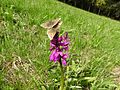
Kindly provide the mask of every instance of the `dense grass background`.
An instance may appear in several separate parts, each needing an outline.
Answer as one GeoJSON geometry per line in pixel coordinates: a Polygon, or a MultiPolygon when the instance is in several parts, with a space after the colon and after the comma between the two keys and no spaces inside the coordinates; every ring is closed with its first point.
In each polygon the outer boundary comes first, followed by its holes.
{"type": "Polygon", "coordinates": [[[61,28],[61,32],[68,31],[71,43],[69,53],[68,65],[65,69],[66,79],[66,86],[67,90],[71,88],[74,90],[77,88],[86,88],[90,87],[90,90],[116,90],[120,89],[119,85],[115,84],[112,77],[111,73],[113,68],[120,65],[120,51],[119,47],[120,43],[120,22],[115,21],[113,20],[80,10],[59,2],[55,0],[1,0],[0,7],[0,74],[0,90],[39,90],[47,88],[48,90],[52,90],[54,89],[58,90],[59,84],[60,72],[57,66],[58,63],[54,64],[55,63],[49,61],[49,43],[50,41],[46,34],[46,30],[40,27],[40,24],[47,20],[51,20],[59,17],[63,20],[63,24],[61,28]]]}

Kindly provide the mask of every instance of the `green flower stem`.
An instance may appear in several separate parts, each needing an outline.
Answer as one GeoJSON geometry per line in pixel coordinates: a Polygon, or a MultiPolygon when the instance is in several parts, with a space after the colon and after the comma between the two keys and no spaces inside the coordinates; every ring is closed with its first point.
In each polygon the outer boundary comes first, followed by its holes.
{"type": "Polygon", "coordinates": [[[62,63],[60,59],[60,63],[61,73],[61,79],[60,86],[60,90],[63,90],[64,88],[64,73],[62,63]]]}

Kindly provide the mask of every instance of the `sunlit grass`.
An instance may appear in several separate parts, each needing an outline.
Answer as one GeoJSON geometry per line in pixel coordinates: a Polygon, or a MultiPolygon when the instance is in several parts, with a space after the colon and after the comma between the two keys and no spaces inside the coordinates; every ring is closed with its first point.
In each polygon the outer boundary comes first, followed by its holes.
{"type": "Polygon", "coordinates": [[[112,69],[117,65],[119,65],[120,51],[119,47],[120,43],[120,22],[107,18],[83,11],[53,0],[33,0],[35,1],[27,0],[2,0],[0,4],[0,43],[0,65],[1,63],[0,70],[0,89],[5,90],[11,90],[15,89],[24,90],[32,90],[30,89],[37,90],[45,87],[47,88],[54,89],[58,90],[59,85],[60,73],[59,69],[56,64],[49,61],[49,39],[46,34],[46,30],[40,27],[40,24],[47,20],[49,20],[60,17],[62,19],[63,23],[61,28],[61,32],[68,31],[71,42],[69,51],[70,55],[68,62],[68,66],[66,71],[66,75],[68,75],[66,82],[66,84],[69,86],[65,88],[76,88],[73,86],[85,87],[91,86],[91,90],[99,90],[104,89],[109,90],[113,90],[114,87],[118,87],[112,81],[110,73],[112,69]],[[15,76],[6,75],[10,69],[12,73],[15,72],[15,76]],[[14,64],[15,63],[20,71],[16,71],[14,64]],[[14,78],[11,80],[6,80],[7,76],[14,78]],[[25,82],[23,76],[25,76],[28,81],[25,82]],[[34,67],[31,71],[30,67],[34,67]],[[22,78],[23,81],[18,80],[22,78]],[[13,80],[15,83],[11,82],[13,80]],[[21,69],[24,68],[26,69],[21,69]],[[29,72],[32,71],[34,72],[29,72]],[[17,81],[16,79],[17,76],[17,81]]]}

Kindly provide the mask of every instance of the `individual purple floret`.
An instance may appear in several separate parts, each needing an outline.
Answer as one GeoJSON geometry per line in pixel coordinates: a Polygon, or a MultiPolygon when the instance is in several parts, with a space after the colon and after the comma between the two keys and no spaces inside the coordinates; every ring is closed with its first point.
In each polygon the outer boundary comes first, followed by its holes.
{"type": "Polygon", "coordinates": [[[50,46],[51,46],[50,51],[52,52],[50,56],[50,60],[55,62],[58,61],[60,62],[61,59],[62,64],[65,65],[66,65],[66,60],[68,57],[68,52],[67,54],[69,42],[68,33],[67,34],[66,32],[64,36],[60,36],[59,38],[59,33],[58,31],[52,40],[51,39],[50,46]]]}

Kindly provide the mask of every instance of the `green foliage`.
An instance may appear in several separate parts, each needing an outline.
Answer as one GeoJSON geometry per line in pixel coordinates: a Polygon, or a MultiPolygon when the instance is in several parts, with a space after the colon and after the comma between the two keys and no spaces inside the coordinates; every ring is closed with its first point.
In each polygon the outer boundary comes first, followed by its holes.
{"type": "Polygon", "coordinates": [[[50,0],[33,0],[35,1],[27,0],[2,0],[0,4],[0,89],[3,90],[38,90],[36,89],[43,90],[58,90],[60,83],[60,69],[58,63],[53,63],[49,61],[49,39],[47,38],[46,31],[41,28],[40,24],[49,19],[53,19],[58,17],[62,17],[63,24],[60,30],[64,32],[69,30],[69,35],[71,43],[69,53],[69,60],[67,60],[68,64],[64,69],[65,73],[65,85],[66,90],[72,89],[74,90],[78,89],[79,90],[90,88],[90,90],[102,90],[100,89],[109,90],[113,90],[114,87],[119,89],[119,85],[115,84],[112,77],[110,73],[113,68],[120,63],[119,58],[120,58],[119,54],[120,50],[119,48],[120,42],[120,23],[116,21],[95,15],[69,6],[54,0],[48,1],[50,0]]]}
{"type": "Polygon", "coordinates": [[[99,6],[106,5],[106,1],[104,0],[96,0],[96,5],[99,6]]]}

